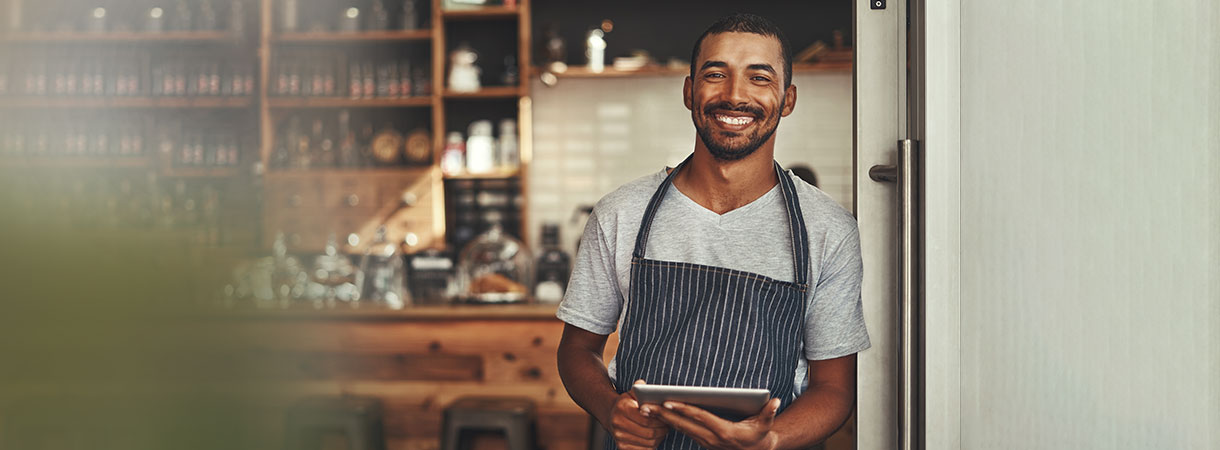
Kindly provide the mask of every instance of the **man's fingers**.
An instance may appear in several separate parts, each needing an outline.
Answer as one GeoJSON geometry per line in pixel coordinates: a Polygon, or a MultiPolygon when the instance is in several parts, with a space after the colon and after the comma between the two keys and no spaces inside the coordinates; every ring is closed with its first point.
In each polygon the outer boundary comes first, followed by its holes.
{"type": "Polygon", "coordinates": [[[780,405],[780,400],[777,398],[773,398],[763,407],[762,411],[752,418],[759,423],[763,425],[769,430],[772,425],[773,421],[777,414],[778,409],[780,405]]]}
{"type": "Polygon", "coordinates": [[[706,442],[714,441],[715,435],[707,426],[688,417],[675,409],[665,408],[661,408],[658,412],[658,416],[660,420],[677,430],[681,431],[697,441],[706,442]]]}
{"type": "Polygon", "coordinates": [[[613,435],[615,441],[621,445],[624,444],[638,446],[645,448],[655,448],[661,439],[641,436],[625,430],[616,430],[613,435]]]}
{"type": "Polygon", "coordinates": [[[618,448],[625,450],[652,450],[656,446],[647,446],[637,445],[616,441],[618,448]]]}
{"type": "Polygon", "coordinates": [[[640,411],[640,405],[634,400],[628,400],[619,403],[618,408],[618,415],[629,421],[633,424],[643,427],[653,428],[657,426],[655,419],[644,416],[640,411]]]}
{"type": "Polygon", "coordinates": [[[697,407],[678,402],[665,402],[663,406],[666,409],[677,412],[686,417],[708,428],[729,424],[729,422],[707,411],[697,407]]]}

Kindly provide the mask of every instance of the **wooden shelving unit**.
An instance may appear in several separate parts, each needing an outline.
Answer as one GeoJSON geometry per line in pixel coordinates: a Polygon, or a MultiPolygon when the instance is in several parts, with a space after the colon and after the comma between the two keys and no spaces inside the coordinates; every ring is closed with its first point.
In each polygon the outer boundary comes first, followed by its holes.
{"type": "Polygon", "coordinates": [[[255,97],[97,97],[75,96],[45,96],[43,97],[0,97],[0,108],[75,108],[98,109],[187,109],[194,108],[227,109],[248,108],[254,105],[255,97]]]}
{"type": "Polygon", "coordinates": [[[389,166],[385,167],[334,168],[290,169],[274,169],[266,173],[267,178],[291,178],[337,176],[358,176],[362,175],[377,176],[399,176],[409,178],[426,176],[432,168],[417,166],[389,166]]]}
{"type": "Polygon", "coordinates": [[[528,6],[523,3],[521,6],[515,7],[495,6],[479,7],[475,7],[463,9],[453,9],[440,11],[443,19],[451,21],[470,20],[485,20],[508,19],[515,19],[521,16],[524,10],[528,15],[528,6]]]}
{"type": "Polygon", "coordinates": [[[126,157],[98,157],[76,156],[36,157],[12,156],[2,156],[0,160],[0,168],[15,169],[92,169],[105,168],[128,169],[139,169],[151,167],[150,159],[144,156],[126,157]]]}
{"type": "MultiPolygon", "coordinates": [[[[530,76],[535,77],[548,72],[559,78],[620,78],[662,76],[684,76],[689,74],[689,66],[672,67],[659,65],[649,65],[633,70],[621,70],[610,67],[606,67],[602,72],[593,72],[586,66],[568,66],[564,72],[549,71],[538,67],[532,68],[530,76]]],[[[827,72],[849,72],[853,69],[852,58],[852,50],[833,51],[820,61],[815,62],[793,63],[793,74],[827,72]]]]}
{"type": "Polygon", "coordinates": [[[355,99],[339,97],[271,97],[267,100],[271,109],[341,108],[392,108],[415,107],[431,107],[433,102],[431,95],[426,97],[421,96],[389,99],[380,98],[364,99],[355,99]]]}
{"type": "Polygon", "coordinates": [[[452,175],[445,175],[445,180],[470,180],[495,179],[514,178],[520,176],[520,171],[515,170],[513,171],[499,171],[488,173],[469,174],[471,173],[452,175]]]}
{"type": "Polygon", "coordinates": [[[103,44],[121,43],[128,44],[169,44],[192,43],[199,44],[204,43],[234,45],[246,43],[244,39],[231,33],[223,31],[169,31],[165,32],[50,32],[25,32],[0,34],[0,43],[52,43],[77,45],[94,43],[103,44]]]}
{"type": "Polygon", "coordinates": [[[162,168],[160,172],[163,176],[179,178],[226,178],[238,176],[244,169],[243,167],[169,167],[162,168]]]}
{"type": "MultiPolygon", "coordinates": [[[[530,149],[529,71],[530,63],[530,3],[526,0],[512,6],[494,6],[445,10],[445,0],[430,0],[420,7],[426,9],[421,29],[346,32],[328,31],[279,31],[279,0],[248,0],[246,12],[257,17],[246,22],[245,32],[215,31],[0,32],[0,46],[33,55],[54,45],[52,52],[72,52],[88,55],[96,49],[103,55],[128,47],[138,47],[142,90],[153,84],[151,54],[175,55],[180,49],[187,65],[194,63],[186,53],[230,55],[220,61],[246,60],[256,66],[255,95],[234,97],[208,96],[0,96],[0,115],[46,110],[55,115],[81,110],[104,114],[112,111],[158,117],[199,109],[202,114],[222,117],[245,110],[257,113],[257,123],[257,155],[244,155],[240,167],[176,167],[176,148],[163,155],[149,136],[145,143],[146,155],[136,158],[0,158],[0,166],[7,168],[131,168],[152,170],[162,177],[224,180],[245,177],[263,177],[265,189],[273,189],[280,182],[311,186],[314,179],[353,190],[362,184],[409,185],[417,180],[431,188],[420,190],[431,196],[432,222],[428,227],[445,242],[444,180],[481,180],[514,179],[525,196],[530,149]],[[294,169],[272,167],[271,161],[282,122],[291,115],[311,116],[334,114],[340,109],[350,110],[352,115],[389,114],[430,118],[432,161],[430,166],[294,169]],[[412,68],[425,68],[430,75],[429,95],[391,98],[274,96],[273,64],[294,54],[310,55],[314,50],[340,53],[339,61],[388,53],[410,61],[412,68]],[[465,130],[470,120],[515,118],[518,128],[521,169],[488,174],[441,177],[438,159],[448,130],[465,130]],[[517,36],[505,35],[501,42],[515,41],[510,54],[516,57],[520,83],[515,86],[487,86],[476,92],[453,92],[446,89],[447,60],[453,44],[486,22],[517,36]],[[260,163],[261,171],[252,169],[251,163],[260,163]]],[[[264,217],[287,214],[268,202],[262,208],[264,217]]],[[[528,222],[521,207],[522,238],[528,222]]],[[[479,64],[500,64],[492,57],[479,64]]],[[[349,75],[340,67],[337,78],[349,75]]],[[[10,87],[19,82],[10,77],[10,87]]]]}
{"type": "Polygon", "coordinates": [[[475,92],[456,92],[448,90],[444,92],[443,97],[447,99],[508,99],[522,97],[523,88],[514,86],[493,86],[491,87],[484,87],[475,92]]]}
{"type": "Polygon", "coordinates": [[[345,33],[337,32],[304,32],[282,33],[272,35],[272,41],[279,43],[337,44],[366,44],[383,42],[392,43],[430,40],[433,36],[431,30],[427,29],[405,31],[370,31],[345,33]]]}

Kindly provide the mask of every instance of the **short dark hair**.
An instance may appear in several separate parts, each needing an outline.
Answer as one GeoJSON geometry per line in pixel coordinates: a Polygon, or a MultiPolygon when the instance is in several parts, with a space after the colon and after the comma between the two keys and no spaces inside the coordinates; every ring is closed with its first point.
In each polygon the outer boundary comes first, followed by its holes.
{"type": "Polygon", "coordinates": [[[708,35],[730,32],[740,32],[756,34],[775,38],[779,41],[781,48],[781,56],[783,60],[784,84],[785,89],[791,85],[792,73],[792,52],[788,41],[779,27],[771,21],[763,17],[747,13],[737,13],[720,19],[711,25],[696,41],[692,50],[690,66],[690,77],[694,78],[696,70],[696,62],[703,41],[708,35]]]}

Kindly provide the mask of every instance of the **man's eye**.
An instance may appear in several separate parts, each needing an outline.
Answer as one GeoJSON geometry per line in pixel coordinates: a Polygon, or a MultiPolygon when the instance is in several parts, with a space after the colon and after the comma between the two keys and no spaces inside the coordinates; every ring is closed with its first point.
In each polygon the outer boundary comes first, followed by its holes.
{"type": "Polygon", "coordinates": [[[724,76],[723,74],[719,73],[710,73],[705,76],[708,78],[723,78],[724,76]]]}
{"type": "Polygon", "coordinates": [[[764,76],[757,76],[753,77],[754,80],[764,82],[768,82],[772,81],[768,78],[764,76]]]}

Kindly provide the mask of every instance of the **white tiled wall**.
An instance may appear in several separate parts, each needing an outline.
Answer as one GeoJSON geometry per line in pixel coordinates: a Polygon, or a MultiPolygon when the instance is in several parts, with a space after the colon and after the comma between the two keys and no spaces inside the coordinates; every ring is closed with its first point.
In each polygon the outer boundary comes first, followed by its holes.
{"type": "MultiPolygon", "coordinates": [[[[573,221],[573,212],[580,205],[590,205],[623,183],[678,163],[693,150],[696,135],[690,117],[682,102],[682,75],[632,78],[561,79],[556,87],[548,87],[535,80],[533,86],[533,159],[530,172],[529,233],[536,240],[541,222],[561,223],[565,248],[571,252],[583,226],[583,219],[573,221]]],[[[802,163],[812,167],[818,176],[819,187],[850,210],[852,202],[852,81],[850,72],[794,74],[793,84],[798,88],[797,106],[792,115],[781,120],[777,134],[776,159],[785,166],[802,163]]]]}

